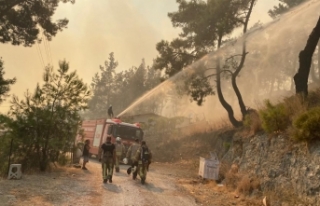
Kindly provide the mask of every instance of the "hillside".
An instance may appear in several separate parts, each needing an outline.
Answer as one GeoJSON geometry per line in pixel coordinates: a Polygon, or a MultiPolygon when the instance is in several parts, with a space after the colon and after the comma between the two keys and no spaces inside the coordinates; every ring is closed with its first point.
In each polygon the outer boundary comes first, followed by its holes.
{"type": "MultiPolygon", "coordinates": [[[[281,108],[287,111],[283,116],[273,117],[272,121],[275,122],[279,118],[290,119],[284,127],[268,133],[261,129],[255,132],[252,127],[239,129],[226,128],[215,131],[209,131],[186,136],[181,135],[177,135],[173,137],[166,136],[158,137],[150,137],[147,141],[154,153],[155,161],[166,162],[174,162],[179,167],[186,167],[191,170],[191,175],[198,184],[202,187],[213,191],[217,189],[217,182],[227,186],[228,190],[236,196],[240,195],[245,198],[261,200],[266,196],[271,206],[282,205],[320,205],[320,142],[316,135],[306,136],[302,136],[306,139],[297,139],[295,131],[304,132],[307,134],[306,129],[297,128],[296,123],[298,118],[319,107],[318,104],[319,89],[314,92],[310,93],[308,101],[299,104],[292,99],[293,97],[288,98],[271,108],[281,108]],[[199,157],[204,157],[209,158],[209,152],[215,151],[221,163],[220,170],[220,180],[215,183],[215,181],[203,181],[197,178],[199,164],[199,157]],[[279,107],[287,101],[286,107],[279,107]],[[293,104],[288,104],[289,99],[293,104]]],[[[319,121],[311,118],[303,120],[305,123],[315,121],[314,125],[318,125],[319,121]]],[[[267,106],[259,111],[261,120],[261,111],[271,111],[267,106]]],[[[207,196],[212,195],[208,191],[207,196]]],[[[263,124],[263,120],[258,122],[263,124]]],[[[317,115],[318,113],[311,113],[317,115]]]]}

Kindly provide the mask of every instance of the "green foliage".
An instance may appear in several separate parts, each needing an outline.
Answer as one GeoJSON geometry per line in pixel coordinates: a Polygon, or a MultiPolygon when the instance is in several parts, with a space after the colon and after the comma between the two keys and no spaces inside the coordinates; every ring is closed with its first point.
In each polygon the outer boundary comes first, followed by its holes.
{"type": "Polygon", "coordinates": [[[52,17],[54,14],[60,2],[69,2],[74,3],[75,0],[52,0],[48,1],[38,0],[27,1],[23,0],[2,0],[0,5],[0,42],[5,43],[10,42],[14,45],[24,44],[24,46],[31,46],[35,44],[41,28],[43,32],[47,39],[51,40],[52,37],[56,35],[58,31],[60,31],[67,26],[69,20],[65,19],[60,19],[55,22],[52,21],[52,17]]]}
{"type": "MultiPolygon", "coordinates": [[[[165,70],[165,74],[170,77],[210,52],[220,48],[225,38],[241,25],[245,34],[252,10],[257,0],[244,0],[240,1],[226,0],[213,0],[207,1],[197,0],[193,1],[177,0],[178,5],[179,3],[178,11],[167,14],[171,20],[174,27],[180,27],[183,32],[179,34],[179,38],[170,43],[163,41],[157,44],[157,49],[161,55],[155,61],[155,69],[165,70]]],[[[245,105],[236,83],[236,78],[243,67],[247,53],[244,45],[240,61],[233,60],[234,65],[230,64],[235,71],[233,72],[226,67],[222,72],[218,66],[213,66],[216,68],[208,68],[207,64],[202,66],[200,69],[203,73],[198,72],[185,82],[185,86],[177,87],[180,93],[180,88],[190,96],[192,101],[196,101],[198,105],[202,105],[206,97],[213,94],[214,81],[210,81],[211,77],[215,76],[218,96],[223,107],[227,110],[230,121],[236,128],[243,124],[235,119],[233,109],[224,98],[221,87],[221,73],[227,73],[232,76],[232,87],[239,101],[239,105],[244,116],[245,113],[245,105]]],[[[233,56],[240,56],[238,53],[233,56]]]]}
{"type": "Polygon", "coordinates": [[[154,62],[154,68],[161,71],[164,70],[166,75],[166,77],[170,77],[177,73],[187,66],[191,64],[196,60],[200,58],[208,52],[198,49],[200,51],[195,51],[191,44],[186,40],[180,39],[182,38],[178,38],[170,42],[162,40],[161,42],[157,43],[156,48],[160,56],[157,57],[154,62]],[[189,52],[193,49],[194,51],[189,52]]]}
{"type": "Polygon", "coordinates": [[[64,166],[68,164],[68,162],[69,164],[71,160],[70,159],[66,154],[60,154],[58,157],[57,162],[62,166],[64,166]]]}
{"type": "Polygon", "coordinates": [[[320,105],[320,88],[316,89],[316,90],[309,93],[308,96],[307,101],[308,99],[308,106],[311,107],[317,106],[320,105]]]}
{"type": "Polygon", "coordinates": [[[225,151],[228,151],[231,146],[231,143],[229,142],[223,142],[223,146],[225,149],[225,151]]]}
{"type": "Polygon", "coordinates": [[[312,108],[311,109],[297,117],[294,121],[293,124],[294,128],[293,135],[293,139],[297,140],[298,141],[308,141],[314,139],[319,139],[320,137],[320,131],[319,127],[320,117],[320,106],[312,108]]]}
{"type": "Polygon", "coordinates": [[[0,103],[3,102],[8,95],[7,94],[10,90],[10,85],[14,84],[16,82],[16,78],[10,79],[4,79],[4,75],[5,75],[3,64],[4,64],[1,58],[0,60],[0,103]]]}
{"type": "Polygon", "coordinates": [[[197,73],[199,74],[192,75],[192,76],[189,81],[186,81],[185,84],[188,95],[190,95],[193,101],[196,101],[199,106],[201,106],[203,103],[206,96],[215,94],[210,83],[208,78],[205,78],[204,73],[197,73]]]}
{"type": "Polygon", "coordinates": [[[179,37],[170,42],[163,40],[156,45],[157,50],[160,55],[156,59],[154,65],[155,69],[164,70],[167,77],[170,77],[177,73],[190,64],[201,58],[206,54],[221,46],[222,38],[227,35],[232,33],[233,30],[241,25],[244,20],[245,16],[244,14],[250,1],[248,0],[241,1],[225,0],[195,1],[177,0],[178,5],[179,3],[178,11],[167,13],[174,27],[179,27],[183,30],[179,35],[179,37]]]}
{"type": "Polygon", "coordinates": [[[285,104],[281,103],[274,105],[268,100],[266,100],[265,103],[266,108],[264,110],[260,110],[260,115],[262,123],[262,127],[265,131],[270,133],[275,132],[284,131],[287,127],[290,122],[290,119],[285,104]]]}
{"type": "Polygon", "coordinates": [[[268,13],[270,17],[275,18],[282,14],[286,12],[291,8],[300,4],[306,1],[307,0],[278,0],[281,2],[278,5],[273,7],[273,9],[269,10],[268,13]]]}
{"type": "Polygon", "coordinates": [[[44,74],[44,82],[43,86],[37,86],[33,95],[28,90],[25,94],[25,100],[20,100],[14,95],[11,104],[11,108],[9,114],[11,118],[7,117],[3,122],[9,130],[9,137],[13,139],[13,153],[15,158],[15,162],[19,162],[23,164],[25,169],[38,167],[44,172],[51,161],[56,161],[60,152],[70,151],[70,148],[73,147],[74,141],[81,123],[79,112],[87,108],[87,103],[90,93],[87,87],[75,72],[69,72],[69,64],[65,61],[61,61],[57,73],[50,67],[46,68],[44,74]]]}
{"type": "MultiPolygon", "coordinates": [[[[9,136],[7,132],[1,132],[0,137],[1,142],[0,147],[0,163],[1,161],[0,168],[0,175],[7,175],[8,165],[8,163],[10,152],[11,137],[9,136]]],[[[0,122],[3,123],[4,123],[4,118],[7,119],[2,115],[0,115],[0,122]]]]}
{"type": "MultiPolygon", "coordinates": [[[[138,67],[133,67],[125,71],[117,73],[116,70],[118,64],[114,57],[113,53],[110,53],[108,61],[106,61],[104,67],[101,67],[101,72],[96,74],[92,81],[92,85],[93,95],[89,102],[89,106],[90,110],[85,114],[86,118],[90,118],[94,119],[99,118],[107,118],[107,110],[110,105],[113,105],[113,111],[115,115],[117,115],[145,93],[153,88],[160,83],[160,72],[151,67],[146,66],[144,59],[138,67]]],[[[140,113],[153,111],[162,105],[163,100],[158,97],[152,97],[154,104],[150,104],[144,105],[140,104],[135,109],[139,110],[140,113]]]]}
{"type": "MultiPolygon", "coordinates": [[[[92,116],[107,114],[107,110],[108,108],[112,103],[112,99],[115,95],[115,89],[116,84],[115,79],[115,71],[118,65],[118,63],[115,59],[113,53],[110,53],[109,56],[108,61],[105,61],[104,66],[100,66],[100,74],[96,73],[92,80],[91,86],[93,91],[93,95],[89,102],[88,106],[89,106],[91,113],[92,116]]],[[[101,117],[103,116],[99,116],[97,117],[101,117]]]]}
{"type": "Polygon", "coordinates": [[[251,115],[246,115],[244,119],[243,124],[245,127],[250,128],[253,121],[252,120],[250,116],[251,115]]]}
{"type": "Polygon", "coordinates": [[[261,130],[262,128],[261,121],[259,115],[257,111],[252,109],[248,109],[250,110],[247,110],[247,115],[245,115],[245,117],[243,121],[243,125],[247,128],[248,128],[255,134],[261,130]]]}

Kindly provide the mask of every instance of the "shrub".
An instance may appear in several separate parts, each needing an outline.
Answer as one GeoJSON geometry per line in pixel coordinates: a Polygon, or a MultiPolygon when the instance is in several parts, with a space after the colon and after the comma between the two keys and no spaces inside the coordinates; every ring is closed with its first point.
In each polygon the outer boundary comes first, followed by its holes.
{"type": "Polygon", "coordinates": [[[245,195],[249,195],[255,190],[261,190],[260,182],[258,178],[256,177],[250,177],[247,175],[242,175],[242,176],[239,180],[238,184],[237,185],[237,191],[245,195]]]}
{"type": "Polygon", "coordinates": [[[0,169],[0,175],[3,176],[7,175],[8,166],[8,162],[9,154],[10,144],[8,144],[8,138],[3,137],[1,136],[0,138],[2,142],[1,141],[0,148],[0,162],[1,160],[0,169]]]}
{"type": "Polygon", "coordinates": [[[294,95],[296,96],[291,96],[284,99],[284,101],[283,101],[286,108],[287,114],[289,117],[291,121],[295,118],[296,118],[296,116],[301,114],[307,111],[308,105],[308,101],[304,101],[301,95],[294,95]]]}
{"type": "Polygon", "coordinates": [[[232,190],[237,188],[237,185],[239,180],[239,176],[238,172],[239,168],[237,164],[232,164],[230,169],[225,174],[225,183],[227,188],[232,189],[232,190]]]}
{"type": "Polygon", "coordinates": [[[59,164],[59,165],[64,166],[68,163],[70,163],[71,160],[70,159],[67,155],[68,154],[63,153],[61,154],[60,154],[57,161],[59,164]]]}
{"type": "Polygon", "coordinates": [[[266,108],[264,110],[260,110],[260,115],[262,122],[262,127],[265,131],[270,133],[275,132],[284,131],[287,127],[290,121],[290,120],[286,106],[282,103],[275,105],[271,104],[270,100],[266,100],[265,103],[266,108]]]}
{"type": "Polygon", "coordinates": [[[240,192],[246,195],[249,195],[252,189],[251,184],[251,179],[247,176],[249,175],[244,175],[239,181],[237,188],[238,192],[240,192]]]}
{"type": "Polygon", "coordinates": [[[316,90],[309,93],[308,96],[308,102],[310,107],[312,107],[316,106],[320,104],[320,88],[316,89],[316,90]]]}
{"type": "Polygon", "coordinates": [[[244,122],[244,126],[248,128],[255,134],[261,130],[262,128],[261,121],[258,112],[256,110],[250,109],[249,111],[248,109],[248,113],[245,117],[244,122]]]}
{"type": "Polygon", "coordinates": [[[320,117],[320,107],[314,107],[296,118],[293,123],[294,130],[293,131],[293,138],[298,141],[307,141],[311,140],[315,138],[320,138],[320,131],[319,127],[320,117]]]}

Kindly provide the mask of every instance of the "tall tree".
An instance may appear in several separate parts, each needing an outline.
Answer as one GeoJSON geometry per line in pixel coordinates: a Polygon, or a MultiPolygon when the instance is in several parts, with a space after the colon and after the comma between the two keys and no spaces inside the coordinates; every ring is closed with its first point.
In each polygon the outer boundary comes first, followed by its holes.
{"type": "Polygon", "coordinates": [[[180,71],[184,68],[203,56],[207,53],[207,51],[193,48],[189,41],[181,38],[177,38],[170,42],[162,40],[161,42],[157,43],[156,48],[160,55],[155,59],[153,67],[158,70],[165,70],[165,79],[172,76],[180,71]]]}
{"type": "Polygon", "coordinates": [[[278,5],[273,7],[273,9],[270,9],[268,12],[269,16],[273,18],[277,18],[280,15],[286,12],[291,8],[300,4],[308,0],[278,0],[281,2],[278,5]]]}
{"type": "Polygon", "coordinates": [[[199,0],[188,1],[184,0],[177,0],[179,7],[178,11],[170,13],[168,15],[172,22],[173,26],[182,28],[182,32],[179,34],[179,38],[175,39],[170,43],[163,40],[157,44],[157,49],[160,55],[156,58],[154,68],[160,70],[165,69],[166,76],[172,76],[197,60],[201,58],[206,54],[221,46],[222,42],[222,37],[231,33],[235,27],[239,26],[241,22],[239,18],[238,8],[242,4],[242,1],[226,0],[211,0],[207,1],[199,0]],[[229,18],[225,18],[227,14],[229,18]]]}
{"type": "Polygon", "coordinates": [[[90,93],[86,84],[78,76],[75,71],[69,73],[69,64],[65,61],[59,62],[59,68],[56,73],[52,67],[46,67],[43,78],[44,82],[43,86],[38,85],[33,95],[27,91],[25,95],[25,100],[20,100],[15,95],[11,102],[11,107],[9,113],[12,118],[8,125],[11,130],[11,135],[14,139],[16,146],[15,154],[27,167],[39,166],[41,171],[45,171],[51,160],[55,162],[60,151],[66,153],[73,146],[75,138],[81,123],[79,112],[87,108],[87,103],[90,93]]]}
{"type": "Polygon", "coordinates": [[[10,42],[14,45],[18,45],[22,44],[25,46],[29,46],[33,45],[36,41],[40,31],[40,27],[42,29],[44,34],[49,41],[52,37],[56,35],[58,31],[66,27],[68,23],[68,19],[61,19],[54,22],[52,21],[52,17],[60,2],[70,2],[74,4],[75,0],[0,0],[0,42],[5,43],[10,42]]]}
{"type": "MultiPolygon", "coordinates": [[[[293,7],[297,6],[302,3],[308,0],[279,0],[280,2],[278,6],[273,6],[275,7],[271,10],[269,10],[268,14],[273,18],[275,18],[282,14],[286,12],[293,7]]],[[[312,82],[319,84],[320,82],[320,41],[318,44],[318,56],[316,57],[317,59],[317,67],[314,62],[311,62],[311,72],[312,82]],[[316,76],[316,69],[318,73],[318,76],[316,76]]]]}
{"type": "Polygon", "coordinates": [[[111,52],[108,57],[108,61],[105,61],[104,66],[100,66],[100,74],[96,73],[92,80],[91,87],[92,85],[93,94],[92,98],[89,103],[90,111],[90,116],[93,118],[99,118],[106,117],[107,115],[107,110],[109,106],[113,104],[112,99],[114,95],[115,85],[114,84],[115,71],[118,65],[118,63],[115,58],[113,52],[111,52]]]}
{"type": "MultiPolygon", "coordinates": [[[[256,0],[210,0],[206,2],[202,1],[193,1],[189,2],[182,0],[178,0],[179,5],[179,11],[174,13],[169,14],[173,22],[174,26],[182,27],[183,31],[181,37],[187,38],[195,47],[210,48],[220,48],[224,41],[223,38],[232,32],[236,28],[242,25],[244,33],[247,31],[247,27],[251,12],[256,0]],[[195,15],[193,18],[188,18],[188,13],[193,10],[195,15]]],[[[214,93],[212,86],[212,82],[209,81],[212,76],[216,76],[216,87],[219,100],[228,113],[229,118],[232,124],[236,127],[241,126],[241,121],[236,120],[234,116],[234,112],[231,106],[226,101],[222,93],[221,74],[228,72],[231,76],[232,87],[236,94],[243,117],[246,113],[246,109],[240,92],[236,83],[236,79],[243,67],[247,53],[246,50],[245,45],[243,45],[242,55],[236,55],[228,60],[231,61],[222,68],[218,60],[216,68],[205,68],[201,65],[203,68],[198,70],[193,76],[190,81],[186,82],[187,89],[193,100],[197,101],[200,106],[203,102],[205,97],[214,93]],[[208,75],[208,71],[213,69],[216,71],[214,75],[208,75]],[[236,60],[236,56],[241,56],[240,59],[236,60]]]]}
{"type": "Polygon", "coordinates": [[[2,103],[8,95],[8,93],[10,90],[10,85],[14,84],[16,82],[16,78],[10,79],[5,79],[4,76],[5,75],[4,68],[4,64],[1,58],[0,60],[0,103],[2,103]]]}
{"type": "Polygon", "coordinates": [[[146,73],[146,77],[145,86],[147,90],[150,90],[157,86],[160,82],[161,84],[161,75],[160,71],[155,70],[153,67],[148,66],[147,69],[146,73]]]}
{"type": "Polygon", "coordinates": [[[310,34],[304,49],[300,51],[299,56],[299,67],[298,72],[294,75],[294,79],[296,88],[296,93],[298,94],[302,94],[305,98],[308,94],[308,79],[312,62],[312,60],[313,54],[316,48],[320,38],[320,15],[318,21],[311,33],[312,34],[310,34]]]}

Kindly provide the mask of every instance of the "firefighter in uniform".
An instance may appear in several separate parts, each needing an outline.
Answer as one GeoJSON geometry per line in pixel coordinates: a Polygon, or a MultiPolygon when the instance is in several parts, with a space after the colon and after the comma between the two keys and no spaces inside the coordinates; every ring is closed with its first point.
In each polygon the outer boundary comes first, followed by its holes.
{"type": "Polygon", "coordinates": [[[116,153],[115,164],[116,172],[119,172],[120,171],[119,167],[119,163],[122,158],[122,157],[125,152],[125,147],[121,141],[121,139],[122,138],[118,137],[116,139],[115,149],[116,147],[116,153]]]}
{"type": "Polygon", "coordinates": [[[136,159],[135,160],[135,155],[140,146],[139,143],[139,139],[137,138],[136,137],[135,141],[129,148],[126,155],[126,158],[131,161],[131,167],[128,168],[127,172],[130,176],[130,174],[132,171],[133,168],[133,179],[136,179],[137,173],[136,168],[138,165],[138,163],[136,159]]]}
{"type": "Polygon", "coordinates": [[[147,174],[148,168],[149,170],[149,165],[151,164],[152,154],[147,145],[145,141],[143,141],[142,140],[141,145],[138,150],[137,150],[135,155],[135,159],[138,163],[138,172],[141,179],[141,182],[144,184],[147,174]]]}
{"type": "Polygon", "coordinates": [[[100,152],[99,150],[100,156],[99,161],[102,161],[102,169],[103,183],[107,183],[108,179],[110,184],[112,182],[113,171],[115,159],[116,154],[115,151],[115,146],[112,142],[111,144],[111,138],[112,137],[108,136],[106,142],[101,145],[100,152]]]}

